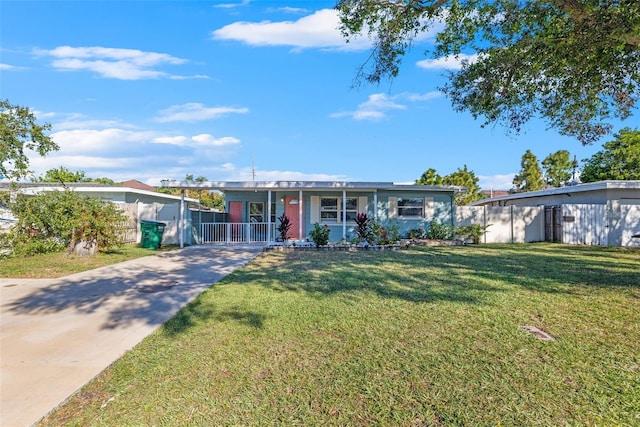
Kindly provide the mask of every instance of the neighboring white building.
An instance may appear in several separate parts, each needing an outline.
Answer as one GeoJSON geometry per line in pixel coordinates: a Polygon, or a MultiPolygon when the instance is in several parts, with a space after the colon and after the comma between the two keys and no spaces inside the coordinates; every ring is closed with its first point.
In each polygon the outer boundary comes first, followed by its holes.
{"type": "Polygon", "coordinates": [[[572,244],[586,244],[620,246],[640,246],[640,238],[632,237],[640,233],[640,181],[602,181],[537,191],[518,193],[481,200],[471,204],[472,208],[483,208],[485,217],[490,212],[511,207],[526,209],[532,216],[527,221],[528,225],[536,222],[542,226],[529,227],[529,241],[541,240],[556,241],[572,244]],[[540,239],[533,235],[540,230],[544,231],[540,239]]]}
{"type": "MultiPolygon", "coordinates": [[[[186,212],[187,204],[199,204],[198,199],[188,198],[122,186],[93,183],[68,183],[64,185],[57,183],[20,183],[19,188],[20,193],[33,195],[49,191],[62,191],[67,189],[115,203],[128,215],[131,221],[132,240],[139,243],[141,238],[140,225],[139,220],[152,220],[162,222],[166,224],[163,235],[162,244],[191,244],[191,232],[180,233],[181,230],[191,230],[191,216],[180,213],[186,212]],[[184,236],[181,242],[180,235],[184,236]]],[[[8,210],[0,208],[0,227],[7,227],[13,219],[8,210]]],[[[9,191],[9,183],[0,183],[0,191],[9,191]]]]}

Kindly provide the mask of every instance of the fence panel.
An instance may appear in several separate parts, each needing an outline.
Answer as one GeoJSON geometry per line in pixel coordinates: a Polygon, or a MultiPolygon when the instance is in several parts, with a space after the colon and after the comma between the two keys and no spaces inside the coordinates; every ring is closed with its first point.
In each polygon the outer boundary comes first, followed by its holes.
{"type": "Polygon", "coordinates": [[[484,226],[488,225],[487,232],[481,241],[485,243],[518,243],[544,241],[544,208],[537,206],[457,206],[456,211],[456,227],[477,224],[484,226]]]}
{"type": "Polygon", "coordinates": [[[621,246],[632,247],[640,247],[640,238],[631,236],[640,234],[640,205],[620,205],[621,216],[621,227],[622,231],[621,242],[621,246]]]}
{"type": "Polygon", "coordinates": [[[562,215],[560,219],[562,222],[562,242],[566,244],[607,245],[608,241],[607,212],[606,205],[588,204],[566,204],[562,206],[562,215]]]}

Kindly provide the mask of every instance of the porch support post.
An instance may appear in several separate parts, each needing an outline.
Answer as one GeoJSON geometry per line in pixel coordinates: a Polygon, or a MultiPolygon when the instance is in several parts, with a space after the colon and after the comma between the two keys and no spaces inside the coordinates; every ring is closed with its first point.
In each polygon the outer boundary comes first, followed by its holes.
{"type": "Polygon", "coordinates": [[[378,205],[377,190],[374,190],[373,201],[374,206],[373,207],[373,213],[374,221],[377,222],[378,220],[378,205]]]}
{"type": "Polygon", "coordinates": [[[343,234],[343,238],[346,242],[346,190],[343,190],[342,210],[342,214],[343,234]]]}
{"type": "Polygon", "coordinates": [[[185,229],[184,220],[184,201],[185,191],[183,188],[181,191],[181,198],[179,208],[179,218],[178,225],[179,241],[181,250],[184,246],[184,227],[185,229]]]}
{"type": "Polygon", "coordinates": [[[302,190],[299,190],[299,194],[298,217],[299,215],[298,221],[299,235],[298,240],[302,241],[303,239],[303,230],[304,226],[303,221],[303,195],[302,190]]]}
{"type": "Polygon", "coordinates": [[[271,207],[272,201],[271,203],[272,191],[268,190],[267,211],[267,242],[268,244],[271,240],[271,207]]]}

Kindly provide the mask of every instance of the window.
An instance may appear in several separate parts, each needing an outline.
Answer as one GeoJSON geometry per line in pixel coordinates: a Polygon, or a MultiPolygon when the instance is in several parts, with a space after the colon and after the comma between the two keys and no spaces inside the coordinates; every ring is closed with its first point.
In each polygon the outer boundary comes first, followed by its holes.
{"type": "Polygon", "coordinates": [[[424,218],[424,198],[402,198],[398,197],[397,202],[398,216],[407,218],[411,217],[416,218],[424,218]]]}
{"type": "Polygon", "coordinates": [[[276,204],[277,203],[273,202],[271,204],[271,215],[270,222],[272,223],[276,223],[276,217],[277,219],[276,210],[276,204]]]}
{"type": "Polygon", "coordinates": [[[260,223],[264,222],[264,203],[260,202],[249,202],[249,221],[253,223],[260,223]]]}
{"type": "Polygon", "coordinates": [[[320,202],[320,206],[321,220],[324,221],[338,221],[338,198],[321,198],[320,202]]]}
{"type": "Polygon", "coordinates": [[[324,197],[320,199],[320,219],[324,222],[342,222],[343,215],[343,211],[346,211],[346,218],[347,222],[355,221],[358,211],[358,198],[346,198],[346,203],[343,210],[342,204],[344,199],[336,197],[324,197]]]}

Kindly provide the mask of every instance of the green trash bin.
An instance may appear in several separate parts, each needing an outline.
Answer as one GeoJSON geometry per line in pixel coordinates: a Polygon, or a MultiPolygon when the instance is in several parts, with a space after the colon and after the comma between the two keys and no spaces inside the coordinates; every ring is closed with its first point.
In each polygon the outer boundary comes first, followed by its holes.
{"type": "Polygon", "coordinates": [[[161,222],[149,220],[140,220],[141,234],[142,232],[141,243],[141,247],[151,249],[159,249],[161,244],[164,230],[166,224],[161,222]]]}

